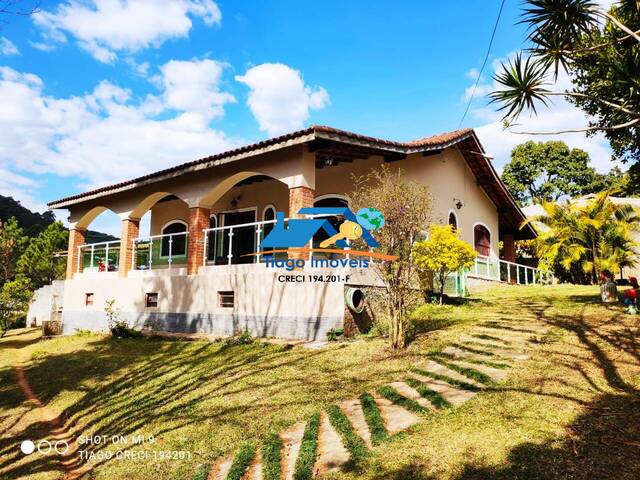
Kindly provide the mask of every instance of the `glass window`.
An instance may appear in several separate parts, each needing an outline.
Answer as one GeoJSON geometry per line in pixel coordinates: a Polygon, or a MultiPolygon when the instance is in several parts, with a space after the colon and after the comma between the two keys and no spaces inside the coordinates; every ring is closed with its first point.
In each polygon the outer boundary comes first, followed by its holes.
{"type": "Polygon", "coordinates": [[[158,306],[158,293],[146,293],[145,299],[145,303],[147,308],[154,308],[158,306]]]}
{"type": "Polygon", "coordinates": [[[456,214],[455,216],[454,212],[451,212],[449,213],[448,224],[451,226],[455,229],[457,229],[458,228],[456,214]]]}
{"type": "Polygon", "coordinates": [[[161,256],[168,257],[171,253],[171,256],[182,256],[186,255],[186,249],[187,245],[186,238],[187,226],[181,222],[173,222],[164,227],[162,231],[162,235],[173,235],[170,237],[163,237],[161,245],[161,256]],[[170,238],[172,240],[171,249],[169,240],[170,238]]]}
{"type": "Polygon", "coordinates": [[[474,246],[476,251],[479,255],[486,256],[490,255],[491,244],[490,233],[486,227],[482,225],[476,225],[474,228],[474,246]]]}
{"type": "Polygon", "coordinates": [[[234,308],[235,298],[234,291],[218,291],[218,303],[219,307],[226,308],[234,308]]]}

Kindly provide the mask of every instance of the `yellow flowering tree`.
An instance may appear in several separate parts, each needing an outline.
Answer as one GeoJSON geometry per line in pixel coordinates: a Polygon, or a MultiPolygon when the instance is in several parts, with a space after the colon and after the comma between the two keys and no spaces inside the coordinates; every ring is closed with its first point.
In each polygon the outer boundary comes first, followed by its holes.
{"type": "Polygon", "coordinates": [[[415,263],[419,269],[432,273],[439,282],[440,290],[440,303],[442,305],[445,282],[448,276],[462,268],[471,268],[477,254],[470,244],[459,239],[457,230],[449,225],[434,225],[429,226],[429,238],[414,244],[412,252],[415,263]]]}

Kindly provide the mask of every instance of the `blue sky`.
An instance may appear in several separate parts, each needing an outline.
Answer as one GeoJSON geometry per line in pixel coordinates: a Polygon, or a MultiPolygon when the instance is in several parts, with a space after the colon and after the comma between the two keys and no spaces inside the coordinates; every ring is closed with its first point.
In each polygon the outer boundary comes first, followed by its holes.
{"type": "MultiPolygon", "coordinates": [[[[61,2],[43,1],[40,14],[29,17],[10,17],[0,32],[0,194],[13,196],[32,209],[42,210],[47,201],[179,163],[312,124],[325,124],[383,138],[409,140],[457,128],[466,106],[466,97],[481,66],[499,6],[499,0],[334,2],[171,0],[66,0],[61,2]]],[[[502,131],[498,116],[483,97],[491,88],[491,76],[498,63],[523,46],[524,27],[516,24],[521,2],[507,0],[488,64],[471,109],[462,126],[475,128],[498,169],[507,161],[510,148],[528,138],[502,131]]],[[[587,123],[582,113],[561,102],[537,118],[523,118],[526,129],[553,129],[587,123]]],[[[597,169],[605,172],[611,165],[609,147],[603,139],[574,134],[563,137],[568,144],[588,150],[597,169]]]]}

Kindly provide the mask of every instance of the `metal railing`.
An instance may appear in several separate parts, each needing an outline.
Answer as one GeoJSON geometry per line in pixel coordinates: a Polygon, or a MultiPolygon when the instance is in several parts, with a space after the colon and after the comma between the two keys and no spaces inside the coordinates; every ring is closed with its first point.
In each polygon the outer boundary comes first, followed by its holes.
{"type": "Polygon", "coordinates": [[[118,271],[120,252],[120,240],[80,245],[78,248],[78,272],[88,271],[101,272],[118,271]]]}
{"type": "MultiPolygon", "coordinates": [[[[261,249],[260,244],[278,220],[270,220],[204,229],[204,242],[205,248],[203,265],[228,265],[244,263],[259,263],[264,261],[266,255],[286,259],[288,256],[287,252],[270,253],[271,248],[261,249]],[[250,253],[259,253],[252,256],[244,256],[250,253]]],[[[314,257],[333,255],[309,252],[309,261],[314,257]]],[[[334,215],[310,215],[306,218],[331,217],[334,215]]],[[[312,238],[308,245],[310,249],[316,246],[312,238]]],[[[291,219],[284,218],[285,224],[291,219]]]]}
{"type": "Polygon", "coordinates": [[[166,268],[170,269],[177,265],[187,265],[188,237],[188,232],[181,232],[170,234],[156,235],[132,239],[132,270],[150,270],[154,268],[166,268]]]}
{"type": "Polygon", "coordinates": [[[526,285],[551,284],[554,279],[554,274],[549,271],[540,269],[525,265],[498,259],[478,255],[475,260],[473,267],[467,273],[467,275],[494,280],[502,282],[526,285]]]}

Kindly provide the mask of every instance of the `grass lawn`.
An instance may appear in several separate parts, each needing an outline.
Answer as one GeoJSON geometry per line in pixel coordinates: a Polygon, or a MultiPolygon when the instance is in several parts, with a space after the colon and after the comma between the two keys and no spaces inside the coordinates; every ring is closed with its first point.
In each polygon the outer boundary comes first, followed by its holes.
{"type": "MultiPolygon", "coordinates": [[[[25,377],[41,401],[60,414],[74,436],[154,436],[155,442],[132,447],[137,452],[188,451],[191,459],[94,459],[90,479],[191,479],[199,464],[210,463],[250,442],[257,445],[272,432],[282,430],[340,400],[360,397],[394,380],[403,379],[413,364],[453,343],[475,323],[506,319],[550,325],[550,329],[529,360],[518,362],[506,381],[485,391],[463,405],[433,413],[420,413],[423,420],[410,430],[376,446],[363,461],[361,472],[332,474],[332,478],[439,479],[640,478],[640,384],[639,317],[625,316],[622,307],[600,306],[596,287],[505,287],[475,298],[461,306],[423,307],[423,325],[438,325],[439,329],[420,335],[404,353],[387,351],[384,339],[362,338],[317,350],[260,343],[232,346],[215,343],[144,339],[116,340],[100,336],[76,336],[43,341],[36,330],[14,330],[0,340],[0,478],[54,479],[62,477],[54,457],[19,453],[20,441],[48,438],[48,426],[34,412],[16,382],[14,364],[23,364],[25,377]]],[[[112,445],[91,447],[102,455],[124,447],[112,445]]]]}

